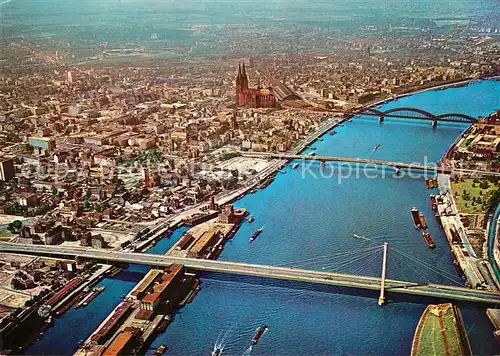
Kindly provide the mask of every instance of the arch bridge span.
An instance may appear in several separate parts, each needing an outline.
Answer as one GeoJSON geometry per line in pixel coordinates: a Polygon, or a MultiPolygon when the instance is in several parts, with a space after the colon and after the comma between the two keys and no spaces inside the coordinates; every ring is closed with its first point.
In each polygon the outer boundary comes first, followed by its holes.
{"type": "Polygon", "coordinates": [[[389,109],[384,111],[372,107],[368,108],[363,108],[354,113],[355,115],[370,116],[374,116],[382,120],[387,117],[394,118],[411,119],[426,120],[435,122],[440,121],[447,122],[470,123],[474,123],[478,121],[477,119],[469,115],[458,113],[448,113],[437,115],[434,114],[422,109],[406,107],[401,107],[389,109]]]}

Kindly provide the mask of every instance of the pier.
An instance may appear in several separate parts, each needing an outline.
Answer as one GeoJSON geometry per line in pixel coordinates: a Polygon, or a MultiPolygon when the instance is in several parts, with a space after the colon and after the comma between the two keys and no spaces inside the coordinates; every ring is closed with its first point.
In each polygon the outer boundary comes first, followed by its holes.
{"type": "MultiPolygon", "coordinates": [[[[30,245],[10,243],[0,243],[0,251],[5,252],[58,257],[87,259],[111,262],[117,262],[146,265],[158,267],[169,267],[172,263],[181,264],[192,270],[224,273],[300,282],[372,290],[377,291],[381,289],[382,278],[338,273],[242,263],[155,255],[138,253],[130,253],[89,248],[61,247],[38,245],[30,245]]],[[[428,283],[418,283],[407,281],[384,279],[384,290],[396,293],[433,297],[448,300],[458,300],[486,304],[500,304],[500,294],[496,292],[471,289],[467,288],[428,283]]]]}

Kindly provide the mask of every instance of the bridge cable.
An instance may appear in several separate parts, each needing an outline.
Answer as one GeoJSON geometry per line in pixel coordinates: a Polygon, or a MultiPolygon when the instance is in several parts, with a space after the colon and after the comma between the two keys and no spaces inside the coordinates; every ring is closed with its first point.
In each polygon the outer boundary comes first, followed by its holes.
{"type": "Polygon", "coordinates": [[[371,260],[365,263],[360,265],[356,270],[354,270],[352,274],[360,275],[364,275],[361,273],[364,272],[369,265],[370,267],[372,263],[376,260],[381,260],[381,257],[383,253],[383,251],[377,251],[377,252],[371,260]]]}
{"type": "Polygon", "coordinates": [[[412,256],[407,255],[393,248],[393,250],[408,259],[415,262],[436,273],[442,276],[447,279],[452,281],[456,283],[462,284],[463,283],[460,279],[460,282],[456,282],[459,280],[453,278],[459,278],[443,270],[436,268],[429,264],[419,260],[412,256]]]}
{"type": "Polygon", "coordinates": [[[392,248],[392,251],[399,253],[399,254],[408,259],[428,269],[453,282],[462,285],[463,281],[458,282],[458,277],[454,276],[451,274],[445,271],[436,268],[411,256],[405,254],[394,248],[392,248]]]}
{"type": "MultiPolygon", "coordinates": [[[[448,276],[448,278],[460,278],[448,272],[438,268],[432,266],[432,265],[425,262],[421,261],[415,257],[407,255],[398,250],[394,248],[392,249],[399,253],[403,256],[417,263],[422,265],[435,272],[441,274],[448,276]]],[[[462,280],[460,280],[460,284],[462,284],[462,280]]]]}
{"type": "MultiPolygon", "coordinates": [[[[381,252],[378,250],[376,250],[357,257],[348,261],[343,262],[339,264],[337,263],[332,262],[332,263],[323,267],[324,268],[328,267],[332,267],[336,269],[336,270],[340,272],[344,270],[345,272],[345,268],[364,260],[365,260],[376,254],[381,252]]],[[[346,273],[353,274],[353,272],[352,272],[348,272],[346,273]]]]}
{"type": "Polygon", "coordinates": [[[372,252],[367,252],[361,255],[343,256],[344,257],[348,257],[348,260],[342,259],[343,260],[336,259],[317,261],[304,262],[299,265],[296,266],[298,267],[316,265],[322,265],[324,269],[325,268],[329,268],[332,267],[337,268],[345,266],[355,262],[361,259],[371,256],[376,251],[370,251],[372,252]]]}
{"type": "Polygon", "coordinates": [[[361,259],[367,258],[378,251],[377,250],[367,251],[360,255],[358,252],[350,254],[342,257],[341,261],[337,258],[332,259],[328,260],[323,259],[319,261],[312,259],[308,262],[303,262],[296,266],[300,267],[304,266],[317,265],[322,265],[323,269],[332,267],[338,270],[340,268],[344,267],[348,265],[356,262],[361,259]],[[345,260],[346,257],[349,260],[345,260]]]}
{"type": "Polygon", "coordinates": [[[281,264],[277,264],[274,266],[279,267],[285,267],[289,265],[299,265],[303,263],[313,262],[316,261],[321,260],[334,258],[341,257],[347,257],[351,255],[357,255],[360,253],[368,252],[379,248],[381,246],[373,246],[375,247],[371,247],[352,251],[346,251],[328,255],[314,257],[312,258],[283,263],[281,264]]]}
{"type": "Polygon", "coordinates": [[[375,251],[368,253],[364,255],[358,256],[358,257],[340,264],[337,268],[342,269],[346,267],[351,265],[377,254],[378,253],[382,251],[376,250],[375,251]]]}
{"type": "Polygon", "coordinates": [[[398,260],[401,264],[402,266],[406,266],[410,268],[415,274],[421,277],[424,281],[429,282],[429,278],[423,273],[410,264],[409,264],[405,261],[404,261],[402,257],[396,254],[389,254],[390,258],[394,258],[398,260]]]}

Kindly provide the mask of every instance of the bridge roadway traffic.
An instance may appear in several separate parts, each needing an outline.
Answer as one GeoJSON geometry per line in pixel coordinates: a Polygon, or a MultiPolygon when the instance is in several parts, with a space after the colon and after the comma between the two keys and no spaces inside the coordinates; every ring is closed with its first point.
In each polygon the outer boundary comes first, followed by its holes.
{"type": "Polygon", "coordinates": [[[492,176],[500,176],[500,172],[486,171],[457,168],[450,169],[433,165],[425,165],[418,163],[408,163],[362,158],[350,157],[320,156],[298,155],[283,153],[274,153],[248,152],[238,151],[238,154],[244,157],[256,158],[275,159],[298,160],[316,161],[325,162],[339,162],[352,163],[364,165],[387,166],[400,169],[413,169],[446,174],[455,173],[465,175],[492,176]]]}
{"type": "MultiPolygon", "coordinates": [[[[181,264],[190,269],[201,271],[218,272],[283,280],[288,280],[318,284],[373,290],[380,290],[381,284],[381,278],[327,272],[242,263],[166,256],[138,253],[129,253],[77,247],[60,247],[40,245],[32,245],[9,243],[0,243],[0,251],[4,252],[71,258],[81,258],[111,262],[117,262],[148,265],[162,267],[167,267],[173,263],[181,264]]],[[[389,292],[418,295],[450,300],[457,300],[487,304],[495,304],[500,303],[500,293],[437,284],[419,283],[385,279],[385,290],[389,292]]]]}

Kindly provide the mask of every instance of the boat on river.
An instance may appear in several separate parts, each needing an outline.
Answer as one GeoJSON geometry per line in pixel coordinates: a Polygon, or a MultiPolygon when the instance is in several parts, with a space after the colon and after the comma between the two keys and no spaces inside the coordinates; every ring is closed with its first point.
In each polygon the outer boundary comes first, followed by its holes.
{"type": "Polygon", "coordinates": [[[212,351],[211,356],[220,356],[222,354],[223,348],[224,347],[217,347],[212,351]]]}
{"type": "Polygon", "coordinates": [[[425,229],[427,228],[427,224],[424,215],[415,207],[411,209],[411,214],[412,218],[415,228],[420,229],[425,229]]]}
{"type": "Polygon", "coordinates": [[[260,228],[250,237],[249,242],[253,242],[262,232],[263,231],[263,227],[260,228]]]}
{"type": "Polygon", "coordinates": [[[167,351],[168,347],[165,345],[161,345],[155,350],[154,355],[158,356],[162,355],[167,351]]]}
{"type": "Polygon", "coordinates": [[[252,340],[252,345],[256,345],[259,341],[263,334],[267,329],[268,328],[266,324],[262,324],[257,330],[255,335],[253,339],[252,340]]]}
{"type": "Polygon", "coordinates": [[[300,163],[294,163],[292,167],[292,169],[294,169],[298,168],[299,164],[300,163]]]}
{"type": "Polygon", "coordinates": [[[430,233],[428,231],[424,231],[423,233],[422,231],[422,235],[429,248],[434,249],[436,246],[432,238],[431,237],[430,233]]]}

